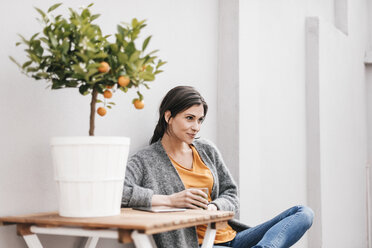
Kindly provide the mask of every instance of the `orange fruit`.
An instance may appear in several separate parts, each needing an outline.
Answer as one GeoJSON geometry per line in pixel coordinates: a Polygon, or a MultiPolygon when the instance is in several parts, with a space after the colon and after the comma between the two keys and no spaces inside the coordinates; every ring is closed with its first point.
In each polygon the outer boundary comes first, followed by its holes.
{"type": "Polygon", "coordinates": [[[109,71],[110,69],[110,67],[108,63],[103,61],[102,63],[101,61],[99,68],[98,66],[98,71],[102,73],[105,73],[109,71]]]}
{"type": "Polygon", "coordinates": [[[144,107],[144,102],[139,100],[140,99],[136,99],[133,104],[135,105],[133,106],[137,109],[143,109],[144,107]]]}
{"type": "Polygon", "coordinates": [[[108,99],[111,98],[113,94],[112,93],[111,91],[107,90],[105,90],[103,95],[105,96],[103,97],[108,99]]]}
{"type": "Polygon", "coordinates": [[[118,84],[122,87],[127,87],[125,86],[129,85],[130,81],[129,77],[125,76],[119,76],[118,80],[118,84]]]}
{"type": "Polygon", "coordinates": [[[97,112],[100,116],[104,116],[106,114],[107,110],[103,107],[99,107],[97,110],[97,112]]]}
{"type": "Polygon", "coordinates": [[[107,89],[111,89],[115,86],[109,85],[107,85],[106,87],[107,89]]]}

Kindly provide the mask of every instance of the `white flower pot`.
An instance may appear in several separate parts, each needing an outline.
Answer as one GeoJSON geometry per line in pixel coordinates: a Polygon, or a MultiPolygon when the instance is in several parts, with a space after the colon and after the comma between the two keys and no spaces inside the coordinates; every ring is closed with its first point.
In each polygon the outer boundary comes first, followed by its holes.
{"type": "Polygon", "coordinates": [[[67,217],[96,217],[117,215],[120,214],[121,202],[126,165],[129,149],[130,139],[125,137],[101,137],[89,136],[87,137],[56,137],[51,139],[52,154],[55,176],[59,191],[59,215],[67,217]]]}

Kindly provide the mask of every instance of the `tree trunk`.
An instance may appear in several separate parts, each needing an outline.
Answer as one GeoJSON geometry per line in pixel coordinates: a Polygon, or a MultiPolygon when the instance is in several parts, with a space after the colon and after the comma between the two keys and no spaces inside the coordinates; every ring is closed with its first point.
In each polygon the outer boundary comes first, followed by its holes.
{"type": "Polygon", "coordinates": [[[94,87],[92,93],[91,106],[90,119],[90,123],[89,136],[94,136],[95,122],[95,114],[96,112],[95,107],[96,109],[97,95],[98,93],[96,89],[94,87]]]}

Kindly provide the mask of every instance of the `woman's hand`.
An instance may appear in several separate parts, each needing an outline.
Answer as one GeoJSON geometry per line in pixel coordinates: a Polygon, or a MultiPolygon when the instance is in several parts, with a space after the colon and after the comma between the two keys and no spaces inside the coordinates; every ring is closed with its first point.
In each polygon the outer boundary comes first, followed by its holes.
{"type": "Polygon", "coordinates": [[[171,204],[172,207],[176,207],[181,208],[183,207],[195,209],[200,209],[198,208],[206,209],[208,208],[207,204],[208,206],[207,194],[200,190],[196,189],[186,189],[186,190],[170,195],[169,197],[171,204]]]}

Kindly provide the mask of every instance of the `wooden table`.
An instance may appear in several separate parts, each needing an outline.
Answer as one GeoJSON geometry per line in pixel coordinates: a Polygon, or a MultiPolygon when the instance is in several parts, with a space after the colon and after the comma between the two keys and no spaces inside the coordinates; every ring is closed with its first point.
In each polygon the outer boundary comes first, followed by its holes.
{"type": "Polygon", "coordinates": [[[120,215],[107,217],[87,218],[71,218],[59,216],[57,212],[42,213],[18,216],[13,216],[0,218],[0,225],[17,224],[17,234],[23,237],[30,248],[43,248],[36,234],[47,234],[88,237],[87,241],[84,245],[85,248],[95,248],[99,238],[113,238],[122,243],[130,243],[134,242],[135,246],[140,248],[145,247],[156,247],[155,243],[152,237],[153,234],[204,224],[208,224],[208,228],[203,243],[202,248],[213,247],[216,230],[226,225],[227,221],[233,218],[234,213],[225,211],[189,210],[182,212],[160,213],[153,213],[135,210],[128,208],[123,208],[120,215]]]}

